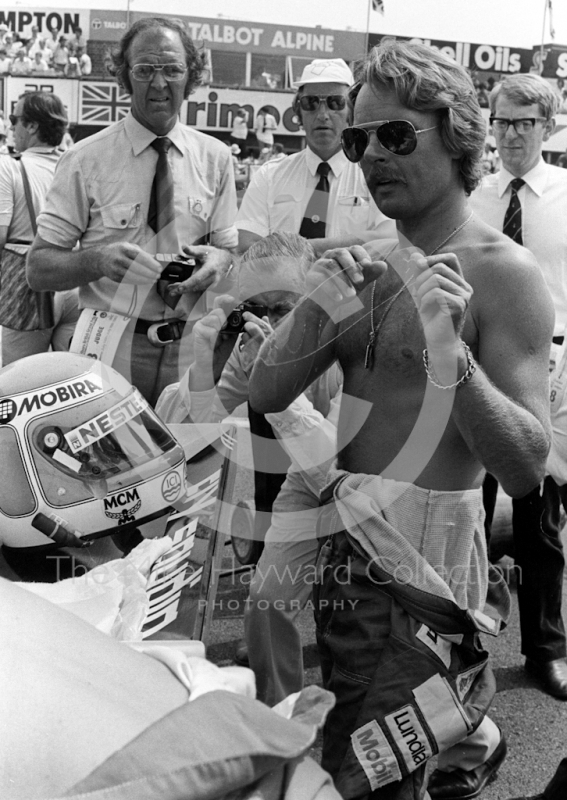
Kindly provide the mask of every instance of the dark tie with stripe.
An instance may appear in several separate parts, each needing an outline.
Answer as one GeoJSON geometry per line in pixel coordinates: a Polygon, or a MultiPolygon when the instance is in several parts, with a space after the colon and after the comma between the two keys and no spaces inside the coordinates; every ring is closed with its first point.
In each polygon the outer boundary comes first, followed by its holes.
{"type": "Polygon", "coordinates": [[[156,233],[158,237],[158,252],[173,252],[167,245],[167,236],[165,241],[160,241],[165,237],[159,233],[165,230],[175,219],[173,176],[167,155],[172,143],[167,137],[161,137],[154,140],[151,145],[158,153],[157,165],[151,192],[148,219],[148,223],[156,233]]]}
{"type": "Polygon", "coordinates": [[[309,239],[320,238],[324,238],[326,234],[326,225],[329,195],[329,182],[328,175],[331,170],[330,165],[326,162],[321,162],[317,168],[317,173],[320,177],[316,187],[308,203],[299,232],[301,236],[309,239]]]}
{"type": "Polygon", "coordinates": [[[522,207],[518,196],[518,192],[525,183],[524,179],[516,178],[510,182],[511,192],[510,201],[504,218],[503,233],[507,235],[518,244],[523,245],[522,228],[522,207]]]}

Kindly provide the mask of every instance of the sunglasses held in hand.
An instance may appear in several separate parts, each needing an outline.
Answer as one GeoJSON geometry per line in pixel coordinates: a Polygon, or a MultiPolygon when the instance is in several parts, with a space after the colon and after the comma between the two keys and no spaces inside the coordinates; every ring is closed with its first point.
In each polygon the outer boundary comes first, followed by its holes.
{"type": "Polygon", "coordinates": [[[417,130],[411,122],[404,120],[385,120],[358,126],[348,127],[342,133],[342,145],[345,155],[351,162],[356,163],[361,160],[368,146],[370,139],[370,135],[373,131],[382,147],[395,155],[404,156],[412,154],[417,147],[417,134],[436,129],[438,125],[417,130]]]}

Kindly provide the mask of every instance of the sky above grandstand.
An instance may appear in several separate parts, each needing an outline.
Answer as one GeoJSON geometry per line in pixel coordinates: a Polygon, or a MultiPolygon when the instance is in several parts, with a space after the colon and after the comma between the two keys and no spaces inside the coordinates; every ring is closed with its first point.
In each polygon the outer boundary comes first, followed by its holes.
{"type": "MultiPolygon", "coordinates": [[[[130,0],[131,10],[154,11],[159,9],[173,13],[212,17],[220,14],[227,18],[259,21],[278,24],[305,26],[320,26],[337,29],[350,27],[356,31],[366,30],[369,15],[371,32],[426,38],[508,45],[528,48],[541,43],[545,3],[549,0],[383,0],[384,14],[373,11],[368,15],[369,0],[287,0],[281,3],[268,3],[263,0],[209,0],[204,4],[194,4],[181,0],[130,0]]],[[[567,45],[567,0],[553,0],[552,18],[556,33],[555,43],[567,45]]],[[[123,8],[127,0],[107,0],[106,7],[123,8]]],[[[549,12],[544,39],[546,43],[550,41],[549,12]]]]}
{"type": "MultiPolygon", "coordinates": [[[[93,8],[139,11],[235,19],[304,27],[322,26],[333,29],[347,29],[405,36],[530,48],[542,42],[542,32],[545,43],[551,42],[549,16],[543,33],[544,9],[549,0],[383,0],[384,14],[369,10],[373,0],[291,0],[269,3],[264,0],[209,0],[205,3],[185,0],[58,0],[3,0],[6,7],[93,8]]],[[[556,43],[567,45],[567,0],[550,0],[554,4],[552,16],[556,43]]]]}

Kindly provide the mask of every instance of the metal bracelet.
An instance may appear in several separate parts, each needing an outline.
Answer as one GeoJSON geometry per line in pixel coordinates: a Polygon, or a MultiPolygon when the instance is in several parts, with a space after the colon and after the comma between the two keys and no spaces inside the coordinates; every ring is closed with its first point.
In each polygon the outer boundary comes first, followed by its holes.
{"type": "Polygon", "coordinates": [[[467,357],[467,369],[461,378],[455,383],[446,386],[439,383],[439,379],[430,363],[427,348],[423,352],[423,361],[426,373],[429,380],[434,386],[440,389],[445,390],[457,389],[467,383],[472,377],[476,370],[476,365],[471,351],[469,347],[465,342],[461,340],[463,346],[467,357]]]}

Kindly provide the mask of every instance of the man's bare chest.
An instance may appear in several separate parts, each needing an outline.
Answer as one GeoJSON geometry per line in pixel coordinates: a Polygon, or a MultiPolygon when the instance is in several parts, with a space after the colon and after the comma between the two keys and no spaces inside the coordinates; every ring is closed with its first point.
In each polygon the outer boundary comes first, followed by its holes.
{"type": "Polygon", "coordinates": [[[370,378],[371,373],[389,374],[392,378],[414,378],[423,373],[423,350],[426,346],[422,327],[415,303],[410,293],[398,279],[389,279],[385,285],[376,284],[374,292],[371,285],[359,296],[364,307],[341,323],[339,338],[337,344],[337,353],[343,369],[364,369],[370,378]]]}

